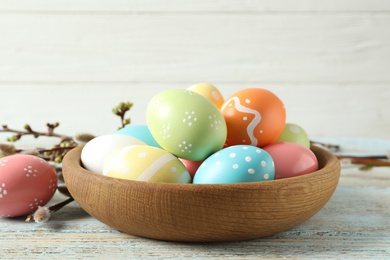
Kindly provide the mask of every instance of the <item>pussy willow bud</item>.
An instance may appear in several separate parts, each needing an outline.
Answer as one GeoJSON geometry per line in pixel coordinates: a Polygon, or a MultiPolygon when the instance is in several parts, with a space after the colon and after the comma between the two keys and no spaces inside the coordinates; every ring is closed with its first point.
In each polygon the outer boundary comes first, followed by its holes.
{"type": "Polygon", "coordinates": [[[85,133],[79,133],[81,134],[76,134],[73,138],[74,141],[79,144],[84,144],[88,142],[94,138],[95,138],[95,136],[91,134],[85,133]]]}
{"type": "Polygon", "coordinates": [[[123,111],[124,109],[125,111],[126,106],[127,105],[123,102],[120,102],[118,106],[119,109],[123,111]]]}
{"type": "Polygon", "coordinates": [[[119,115],[120,113],[119,114],[119,109],[117,108],[113,108],[112,111],[115,115],[119,115]]]}
{"type": "Polygon", "coordinates": [[[131,119],[129,118],[127,118],[123,120],[123,124],[126,125],[130,124],[131,123],[131,119]]]}
{"type": "Polygon", "coordinates": [[[37,210],[35,212],[33,216],[34,221],[38,223],[42,223],[46,222],[50,219],[51,213],[51,211],[46,207],[39,206],[37,210]]]}
{"type": "Polygon", "coordinates": [[[24,129],[30,132],[32,131],[32,130],[29,124],[25,124],[24,127],[24,129]]]}
{"type": "Polygon", "coordinates": [[[8,137],[6,140],[9,142],[14,142],[20,139],[21,138],[17,135],[13,135],[15,136],[8,137]]]}
{"type": "Polygon", "coordinates": [[[58,156],[54,158],[54,162],[59,163],[63,162],[62,161],[62,157],[60,156],[58,156]]]}
{"type": "Polygon", "coordinates": [[[127,102],[125,103],[127,108],[130,109],[133,105],[133,103],[129,102],[127,102]]]}
{"type": "Polygon", "coordinates": [[[16,149],[14,145],[8,144],[4,144],[0,143],[0,152],[5,155],[3,156],[12,155],[16,153],[16,149]]]}

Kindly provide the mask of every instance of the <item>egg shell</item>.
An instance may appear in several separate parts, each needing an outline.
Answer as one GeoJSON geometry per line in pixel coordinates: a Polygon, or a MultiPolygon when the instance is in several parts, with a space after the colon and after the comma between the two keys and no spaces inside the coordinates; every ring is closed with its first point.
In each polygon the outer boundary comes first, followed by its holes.
{"type": "Polygon", "coordinates": [[[29,214],[35,211],[39,206],[43,206],[48,203],[55,193],[57,186],[57,176],[53,167],[46,161],[36,156],[23,154],[15,154],[0,159],[0,217],[15,217],[29,214]]]}
{"type": "Polygon", "coordinates": [[[106,160],[111,154],[117,150],[126,146],[133,145],[144,145],[145,143],[140,140],[130,136],[125,135],[113,134],[107,134],[96,137],[88,142],[82,149],[81,158],[82,164],[84,168],[98,174],[102,174],[103,166],[106,160]]]}
{"type": "Polygon", "coordinates": [[[226,143],[230,146],[240,144],[247,144],[255,146],[262,147],[275,141],[279,137],[283,130],[286,118],[286,111],[283,103],[275,94],[268,90],[260,88],[246,88],[238,91],[228,98],[224,103],[221,110],[227,125],[227,138],[226,143]]]}
{"type": "Polygon", "coordinates": [[[221,108],[224,102],[224,99],[222,94],[218,88],[211,84],[207,83],[197,83],[199,84],[195,84],[187,89],[195,92],[203,96],[212,102],[217,108],[221,108]]]}
{"type": "Polygon", "coordinates": [[[202,164],[203,160],[201,161],[192,161],[181,158],[178,159],[183,163],[190,175],[193,180],[193,178],[200,165],[202,164]]]}
{"type": "Polygon", "coordinates": [[[275,179],[280,179],[298,176],[311,173],[318,170],[318,162],[316,157],[314,153],[309,149],[301,145],[295,143],[285,142],[280,142],[265,146],[263,149],[267,151],[272,157],[274,161],[275,165],[275,179]]]}
{"type": "Polygon", "coordinates": [[[291,142],[296,143],[302,145],[307,148],[310,149],[310,140],[306,131],[300,126],[296,124],[292,123],[286,123],[282,132],[282,133],[275,142],[291,142]]]}
{"type": "Polygon", "coordinates": [[[191,178],[186,168],[178,158],[164,150],[156,147],[144,145],[134,145],[125,147],[116,152],[106,163],[103,170],[103,175],[118,178],[132,180],[152,182],[184,183],[191,183],[191,178]]]}
{"type": "Polygon", "coordinates": [[[156,147],[161,148],[161,146],[159,145],[151,134],[149,130],[147,125],[129,125],[122,128],[116,132],[116,134],[120,134],[130,136],[138,139],[145,143],[145,144],[156,147]]]}
{"type": "Polygon", "coordinates": [[[222,184],[246,182],[254,182],[270,180],[274,179],[274,172],[275,170],[272,158],[267,152],[260,148],[246,145],[235,145],[223,149],[215,153],[206,159],[201,165],[195,174],[193,181],[194,184],[222,184]]]}
{"type": "Polygon", "coordinates": [[[220,150],[224,145],[226,138],[226,124],[220,111],[214,104],[204,97],[190,90],[176,89],[169,89],[158,94],[152,98],[148,105],[146,116],[150,132],[162,148],[180,158],[195,161],[203,160],[214,152],[220,150]]]}

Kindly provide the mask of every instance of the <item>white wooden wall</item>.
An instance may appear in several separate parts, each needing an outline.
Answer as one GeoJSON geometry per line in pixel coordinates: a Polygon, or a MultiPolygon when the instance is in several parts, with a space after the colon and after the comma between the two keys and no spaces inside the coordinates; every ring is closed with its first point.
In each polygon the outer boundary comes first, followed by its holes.
{"type": "Polygon", "coordinates": [[[87,131],[97,134],[114,132],[120,121],[111,113],[111,108],[121,101],[131,101],[135,104],[130,114],[133,124],[145,124],[145,108],[149,99],[158,92],[170,88],[186,88],[195,83],[206,82],[215,84],[227,97],[239,89],[249,87],[261,87],[269,89],[279,95],[286,105],[288,121],[301,124],[312,137],[333,136],[350,136],[390,138],[390,0],[227,0],[223,1],[191,0],[142,1],[130,0],[0,0],[0,123],[19,129],[27,122],[38,130],[44,130],[46,122],[60,121],[59,132],[68,133],[87,131]]]}

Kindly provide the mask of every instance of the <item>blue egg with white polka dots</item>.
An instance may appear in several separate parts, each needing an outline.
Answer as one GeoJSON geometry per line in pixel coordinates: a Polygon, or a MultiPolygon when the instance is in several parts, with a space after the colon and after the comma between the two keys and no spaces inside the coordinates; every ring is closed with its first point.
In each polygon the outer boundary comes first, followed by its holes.
{"type": "Polygon", "coordinates": [[[209,156],[200,166],[196,172],[193,181],[194,184],[226,184],[248,182],[254,182],[265,181],[274,179],[275,169],[273,160],[270,154],[264,150],[255,146],[245,145],[235,145],[223,149],[209,156]]]}

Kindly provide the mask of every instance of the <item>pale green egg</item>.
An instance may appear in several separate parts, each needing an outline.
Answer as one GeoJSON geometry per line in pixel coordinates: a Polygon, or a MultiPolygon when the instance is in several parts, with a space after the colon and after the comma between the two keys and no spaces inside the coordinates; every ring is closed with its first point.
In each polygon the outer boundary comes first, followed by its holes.
{"type": "Polygon", "coordinates": [[[296,124],[292,123],[286,123],[283,130],[282,134],[279,137],[275,142],[291,142],[299,144],[304,146],[305,147],[310,149],[310,141],[307,132],[300,126],[296,124]]]}
{"type": "Polygon", "coordinates": [[[227,130],[225,121],[219,109],[210,101],[201,95],[192,91],[180,89],[169,89],[158,94],[151,99],[147,108],[146,116],[149,129],[154,138],[162,148],[178,157],[195,161],[203,160],[211,154],[221,149],[226,141],[227,130]]]}

